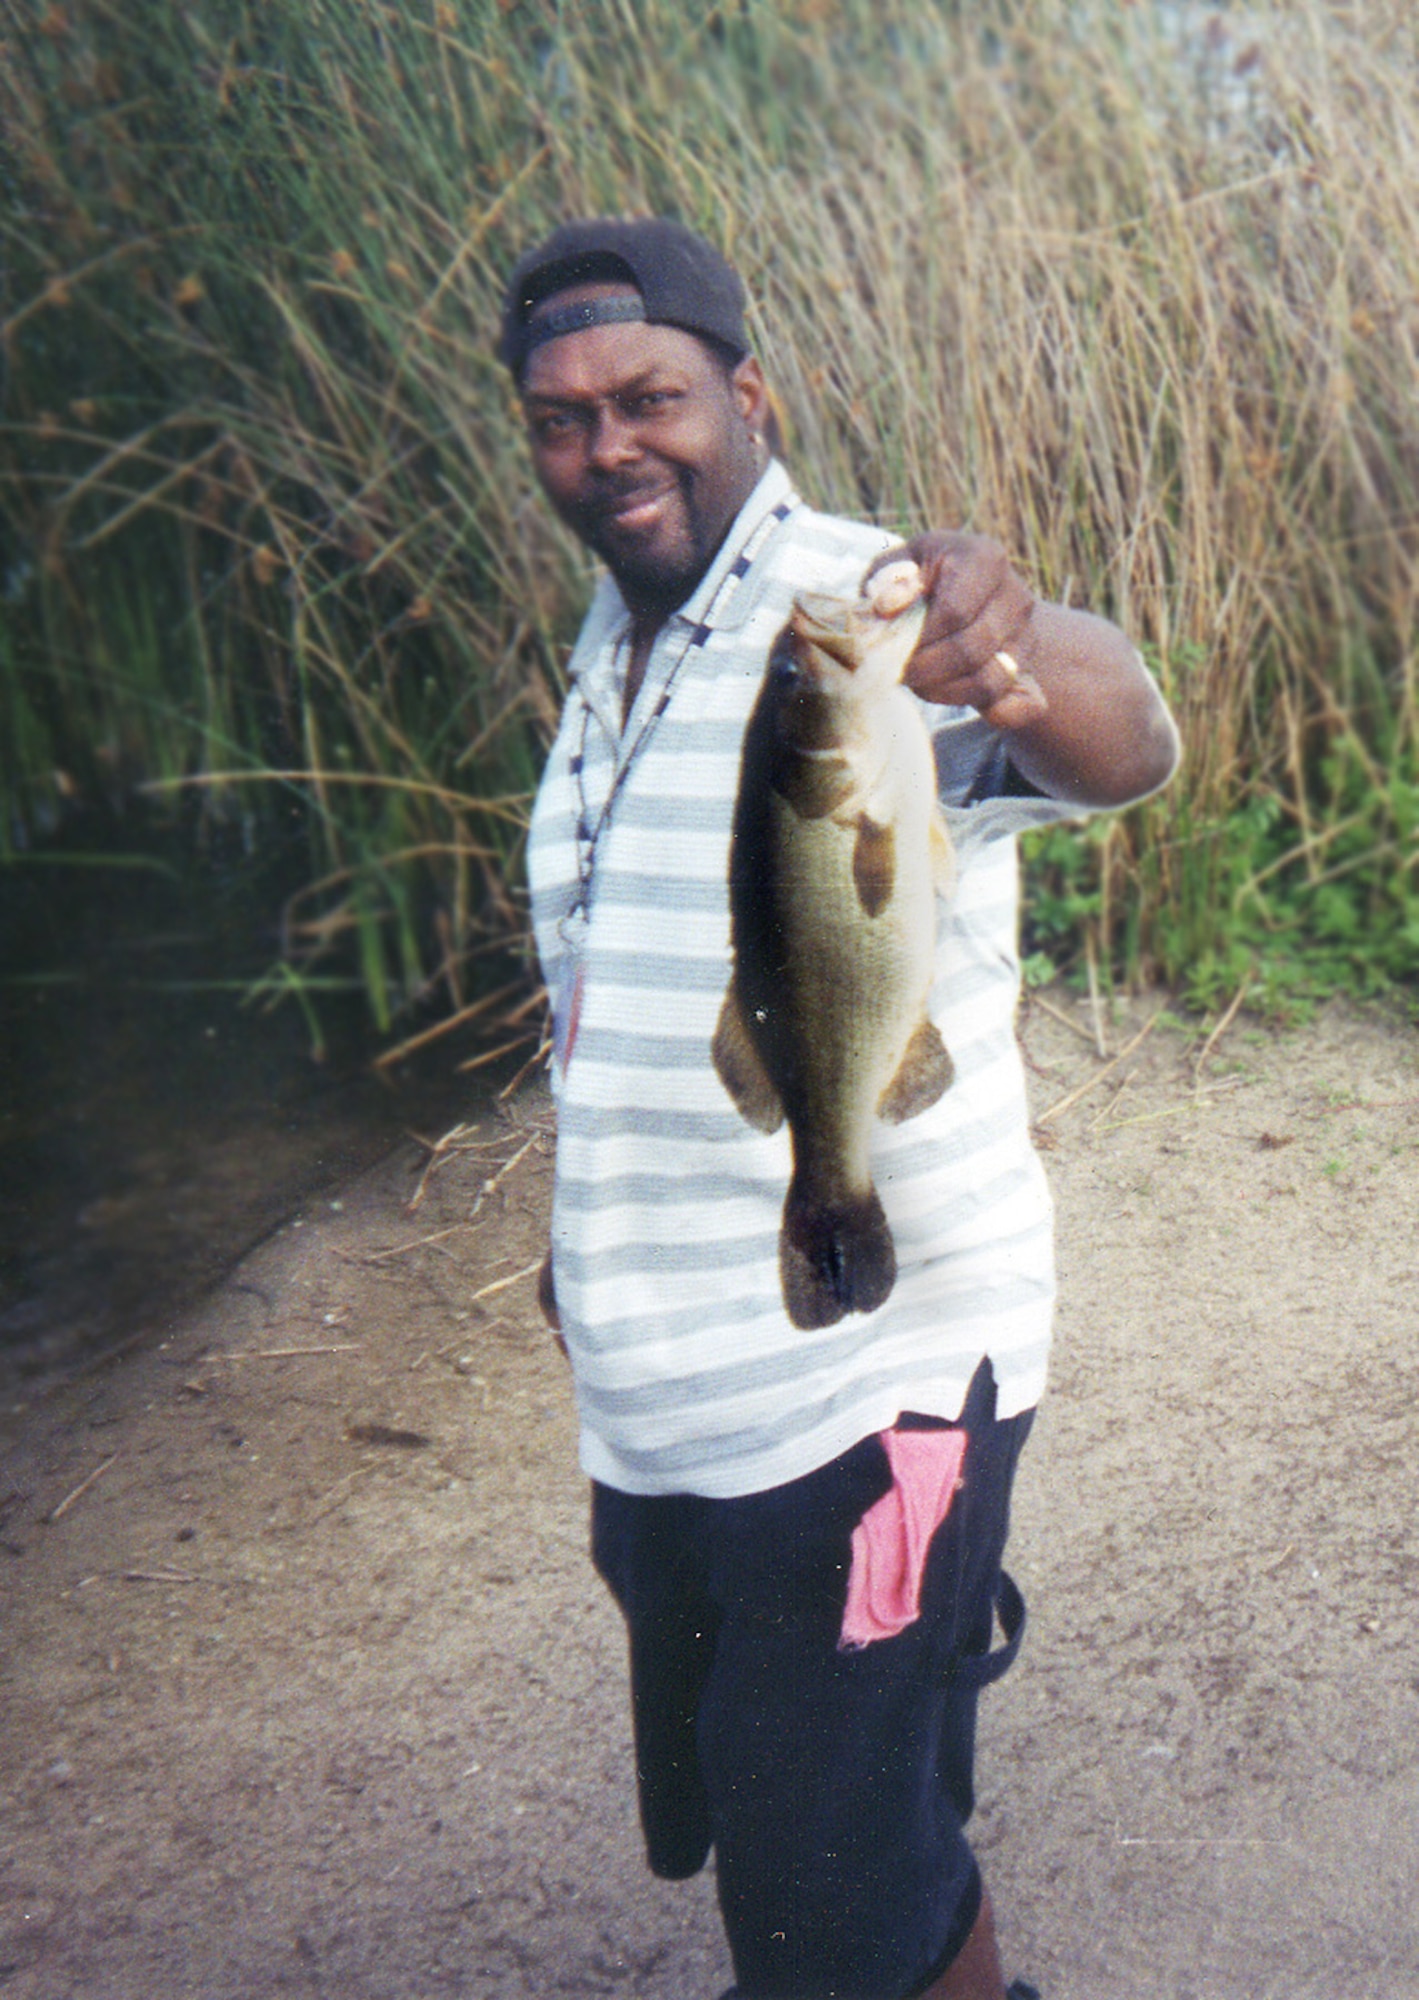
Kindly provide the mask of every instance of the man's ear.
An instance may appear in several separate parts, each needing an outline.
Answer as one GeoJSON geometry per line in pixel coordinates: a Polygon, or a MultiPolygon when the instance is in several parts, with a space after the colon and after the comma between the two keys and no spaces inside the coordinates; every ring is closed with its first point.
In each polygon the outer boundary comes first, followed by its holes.
{"type": "Polygon", "coordinates": [[[769,394],[760,363],[753,354],[744,357],[736,366],[730,379],[737,406],[751,429],[760,435],[764,432],[771,409],[769,394]]]}

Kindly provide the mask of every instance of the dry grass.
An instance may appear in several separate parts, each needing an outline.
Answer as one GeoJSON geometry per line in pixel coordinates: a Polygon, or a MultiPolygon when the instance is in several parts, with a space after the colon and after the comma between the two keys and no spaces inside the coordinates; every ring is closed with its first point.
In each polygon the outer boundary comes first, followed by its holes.
{"type": "Polygon", "coordinates": [[[3,104],[12,152],[4,338],[11,388],[0,494],[18,539],[0,681],[11,826],[40,822],[56,768],[83,789],[103,760],[138,779],[203,783],[253,814],[294,793],[311,819],[311,885],[289,916],[290,965],[353,948],[383,1025],[419,1001],[467,1006],[483,952],[520,930],[520,820],[556,710],[561,662],[586,590],[586,565],[536,500],[509,393],[489,353],[500,276],[529,237],[569,212],[669,208],[723,242],[750,284],[758,342],[785,409],[795,473],[815,501],[902,525],[968,523],[1001,536],[1044,591],[1113,613],[1145,644],[1185,726],[1184,783],[1073,858],[1040,861],[1042,901],[1117,968],[1229,979],[1254,947],[1329,937],[1334,972],[1357,929],[1399,940],[1383,968],[1401,977],[1419,961],[1414,620],[1419,470],[1419,30],[1398,0],[1211,16],[1094,0],[1015,0],[988,27],[947,0],[669,6],[668,0],[445,0],[403,11],[359,0],[260,9],[209,0],[154,29],[101,0],[7,5],[3,104]]]}

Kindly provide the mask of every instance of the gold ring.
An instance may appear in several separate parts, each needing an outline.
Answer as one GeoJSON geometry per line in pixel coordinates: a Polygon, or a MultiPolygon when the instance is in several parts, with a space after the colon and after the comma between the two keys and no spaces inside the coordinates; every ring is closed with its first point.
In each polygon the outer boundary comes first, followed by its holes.
{"type": "Polygon", "coordinates": [[[1020,670],[1017,663],[1009,653],[1002,650],[995,653],[994,661],[1001,666],[1012,681],[1018,680],[1020,670]]]}

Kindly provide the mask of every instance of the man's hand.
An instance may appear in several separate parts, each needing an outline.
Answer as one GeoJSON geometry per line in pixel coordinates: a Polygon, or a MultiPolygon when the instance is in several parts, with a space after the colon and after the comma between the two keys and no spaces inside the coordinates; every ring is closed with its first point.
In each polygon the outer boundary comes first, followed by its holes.
{"type": "Polygon", "coordinates": [[[549,1245],[538,1271],[536,1285],[538,1304],[564,1356],[568,1353],[566,1344],[561,1332],[560,1314],[556,1303],[553,1266],[553,1254],[549,1245]]]}
{"type": "MultiPolygon", "coordinates": [[[[1005,732],[1010,764],[1044,794],[1084,806],[1117,807],[1147,795],[1168,780],[1179,760],[1179,740],[1175,725],[1133,645],[1107,619],[1036,599],[1013,570],[1002,547],[987,537],[934,531],[886,552],[872,565],[865,583],[891,563],[915,562],[921,572],[920,592],[929,602],[922,636],[905,672],[906,685],[930,703],[974,706],[991,726],[1005,732]]],[[[900,584],[885,578],[876,607],[887,617],[913,600],[909,571],[900,584]]]]}
{"type": "MultiPolygon", "coordinates": [[[[1036,600],[1014,570],[1002,546],[988,537],[934,530],[884,553],[868,570],[868,581],[887,565],[911,560],[920,570],[927,611],[923,633],[905,675],[906,684],[923,699],[937,704],[976,707],[993,726],[1007,731],[1041,719],[1047,709],[1046,698],[1034,676],[1022,669],[1012,650],[1026,633],[1036,600]]],[[[882,606],[885,616],[900,607],[900,599],[890,595],[882,606]]]]}

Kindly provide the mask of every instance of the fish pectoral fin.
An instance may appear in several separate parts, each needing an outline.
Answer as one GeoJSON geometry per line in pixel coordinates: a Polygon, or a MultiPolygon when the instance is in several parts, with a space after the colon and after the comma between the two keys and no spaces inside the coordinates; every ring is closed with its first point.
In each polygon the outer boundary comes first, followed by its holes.
{"type": "Polygon", "coordinates": [[[878,1115],[888,1123],[899,1124],[926,1110],[940,1099],[953,1079],[954,1065],[935,1024],[924,1017],[913,1032],[896,1073],[883,1092],[878,1104],[878,1115]]]}
{"type": "Polygon", "coordinates": [[[724,999],[711,1047],[713,1062],[722,1084],[747,1122],[765,1133],[774,1133],[784,1120],[783,1104],[751,1034],[745,1018],[737,984],[732,982],[724,999]]]}
{"type": "Polygon", "coordinates": [[[929,824],[928,842],[930,863],[934,885],[937,895],[944,899],[949,898],[954,891],[956,878],[956,861],[954,847],[943,816],[938,810],[933,812],[929,824]]]}
{"type": "Polygon", "coordinates": [[[896,874],[896,840],[892,826],[875,823],[866,813],[859,813],[857,821],[857,831],[852,864],[853,878],[861,907],[869,918],[878,916],[891,900],[896,874]]]}

